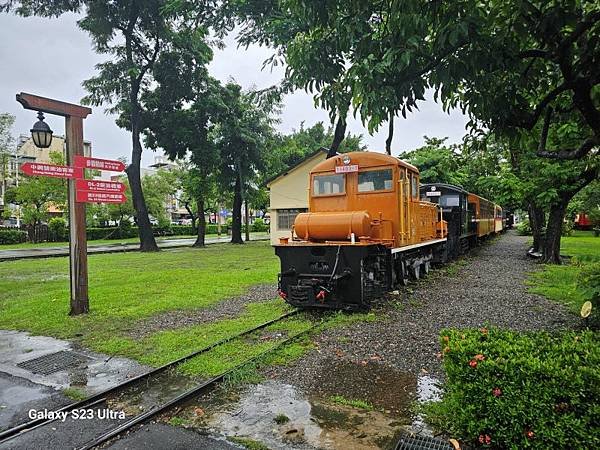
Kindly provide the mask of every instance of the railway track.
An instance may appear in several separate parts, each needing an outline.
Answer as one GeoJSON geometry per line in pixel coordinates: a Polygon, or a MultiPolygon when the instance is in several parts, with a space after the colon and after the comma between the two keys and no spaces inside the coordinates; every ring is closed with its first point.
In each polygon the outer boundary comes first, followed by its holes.
{"type": "MultiPolygon", "coordinates": [[[[139,396],[143,394],[144,383],[149,386],[153,379],[158,379],[181,364],[195,357],[208,352],[224,344],[249,335],[297,314],[301,311],[297,309],[271,320],[232,336],[225,338],[176,360],[96,394],[84,400],[73,403],[51,412],[48,417],[59,417],[59,413],[69,413],[73,411],[96,408],[114,398],[123,391],[134,389],[141,389],[139,396]]],[[[139,414],[135,415],[114,427],[93,438],[77,448],[84,449],[90,449],[98,446],[116,437],[135,426],[184,402],[192,397],[209,389],[221,381],[229,374],[250,363],[258,360],[268,354],[282,347],[312,330],[314,326],[280,341],[274,346],[211,378],[203,381],[198,384],[139,414]]],[[[54,418],[38,419],[27,422],[6,430],[0,433],[0,449],[5,448],[6,445],[14,443],[19,449],[19,438],[37,429],[51,425],[60,419],[54,418]]]]}

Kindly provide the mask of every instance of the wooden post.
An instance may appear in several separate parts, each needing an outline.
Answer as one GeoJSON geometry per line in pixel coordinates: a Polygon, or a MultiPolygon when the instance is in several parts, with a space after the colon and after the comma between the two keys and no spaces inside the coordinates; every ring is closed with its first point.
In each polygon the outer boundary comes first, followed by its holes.
{"type": "MultiPolygon", "coordinates": [[[[70,280],[71,284],[70,315],[89,313],[88,282],[87,257],[86,216],[86,208],[85,203],[79,203],[75,201],[76,196],[75,179],[68,179],[68,199],[70,243],[70,280]]],[[[74,167],[75,156],[84,156],[83,141],[83,118],[70,116],[65,119],[66,139],[66,151],[67,165],[74,167]]]]}
{"type": "MultiPolygon", "coordinates": [[[[70,239],[69,243],[70,249],[70,315],[77,315],[89,312],[88,283],[87,255],[86,220],[85,204],[75,202],[75,180],[68,180],[68,202],[70,239]]],[[[90,108],[24,93],[16,94],[16,99],[26,109],[40,111],[65,117],[66,151],[66,161],[68,166],[73,166],[75,155],[84,156],[83,145],[83,119],[92,112],[90,108]]]]}

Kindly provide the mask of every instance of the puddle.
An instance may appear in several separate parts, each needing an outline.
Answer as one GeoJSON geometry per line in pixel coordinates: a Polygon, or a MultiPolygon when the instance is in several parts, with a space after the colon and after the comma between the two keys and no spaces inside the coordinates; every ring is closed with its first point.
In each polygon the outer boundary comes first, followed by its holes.
{"type": "Polygon", "coordinates": [[[0,371],[16,377],[20,377],[35,383],[51,387],[59,390],[69,387],[76,387],[82,389],[88,394],[93,394],[145,372],[151,369],[126,358],[109,357],[109,356],[74,348],[70,342],[43,336],[32,336],[24,332],[0,330],[0,371]],[[16,364],[61,351],[72,351],[85,356],[86,362],[79,366],[67,368],[48,375],[37,374],[20,367],[16,364]]]}
{"type": "Polygon", "coordinates": [[[190,419],[189,424],[209,432],[247,438],[260,442],[272,449],[381,449],[392,448],[402,432],[411,431],[425,434],[429,432],[419,417],[413,417],[410,412],[413,402],[432,400],[439,396],[436,380],[430,377],[419,377],[395,371],[378,363],[370,363],[365,366],[346,361],[332,361],[330,365],[324,365],[323,378],[319,388],[307,395],[302,394],[294,386],[271,380],[257,385],[252,385],[239,392],[216,391],[197,404],[178,415],[190,419]],[[337,403],[330,400],[333,395],[350,400],[362,400],[372,405],[372,411],[337,403]]]}
{"type": "Polygon", "coordinates": [[[138,384],[120,393],[118,397],[109,401],[110,406],[116,410],[123,411],[129,415],[138,414],[142,411],[146,411],[162,404],[174,398],[179,394],[198,385],[200,381],[177,373],[176,371],[167,371],[154,376],[141,385],[138,384]]]}
{"type": "Polygon", "coordinates": [[[233,402],[223,402],[223,398],[216,395],[202,408],[205,413],[202,420],[194,423],[209,432],[222,433],[228,436],[244,437],[261,442],[271,449],[310,449],[314,448],[335,449],[371,449],[384,448],[386,444],[391,443],[400,423],[380,411],[364,411],[340,405],[334,405],[316,398],[308,398],[297,392],[296,387],[274,381],[268,381],[261,384],[249,387],[233,402]]]}
{"type": "Polygon", "coordinates": [[[370,361],[362,363],[357,363],[343,359],[328,359],[323,364],[323,370],[319,373],[315,382],[311,383],[311,392],[315,395],[326,399],[332,396],[340,396],[350,400],[363,400],[391,415],[402,418],[410,417],[411,406],[417,399],[417,377],[413,374],[397,371],[376,361],[370,361]]]}

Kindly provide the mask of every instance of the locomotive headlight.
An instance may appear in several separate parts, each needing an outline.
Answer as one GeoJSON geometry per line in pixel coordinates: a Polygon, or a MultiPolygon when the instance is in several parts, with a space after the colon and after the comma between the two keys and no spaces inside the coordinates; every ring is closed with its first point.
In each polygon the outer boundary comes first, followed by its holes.
{"type": "Polygon", "coordinates": [[[349,155],[345,155],[342,157],[342,161],[344,165],[349,165],[351,161],[351,157],[350,159],[349,155]]]}

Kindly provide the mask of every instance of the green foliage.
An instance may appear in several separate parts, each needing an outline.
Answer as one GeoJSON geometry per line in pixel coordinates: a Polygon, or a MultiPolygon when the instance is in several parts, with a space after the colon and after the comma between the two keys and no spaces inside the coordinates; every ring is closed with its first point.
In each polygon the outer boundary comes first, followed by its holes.
{"type": "MultiPolygon", "coordinates": [[[[583,264],[576,283],[587,300],[592,301],[594,309],[600,306],[600,262],[594,262],[596,263],[583,264]]],[[[598,314],[598,312],[593,310],[593,313],[598,314]]]]}
{"type": "Polygon", "coordinates": [[[15,244],[22,243],[27,241],[27,233],[24,231],[9,229],[0,229],[0,245],[9,244],[15,244]]]}
{"type": "MultiPolygon", "coordinates": [[[[60,208],[65,207],[67,187],[64,179],[39,176],[26,176],[21,179],[19,186],[14,188],[10,196],[14,197],[13,201],[21,206],[21,211],[23,222],[32,226],[48,219],[48,209],[51,203],[60,208]]],[[[63,164],[64,160],[61,154],[57,152],[50,152],[50,159],[53,164],[63,164]]]]}
{"type": "Polygon", "coordinates": [[[78,388],[73,387],[69,387],[62,390],[63,395],[74,401],[81,401],[87,398],[88,396],[85,391],[82,390],[78,388]]]}
{"type": "Polygon", "coordinates": [[[50,235],[49,240],[54,242],[65,241],[69,239],[67,224],[66,220],[61,217],[52,217],[48,222],[48,227],[50,235]]]}
{"type": "Polygon", "coordinates": [[[373,405],[365,400],[348,399],[341,395],[335,395],[328,398],[330,402],[338,404],[355,408],[369,411],[373,410],[373,405]]]}
{"type": "Polygon", "coordinates": [[[591,331],[562,333],[553,335],[543,332],[523,334],[495,329],[443,331],[441,341],[444,357],[443,365],[446,376],[442,401],[429,404],[426,408],[428,420],[441,430],[478,448],[596,448],[600,443],[600,412],[597,407],[600,397],[597,387],[600,383],[600,372],[596,369],[600,363],[600,335],[591,331]]]}
{"type": "Polygon", "coordinates": [[[525,219],[526,220],[522,220],[517,224],[516,228],[519,235],[525,236],[529,236],[533,233],[532,232],[529,220],[525,219]]]}
{"type": "Polygon", "coordinates": [[[276,424],[281,425],[286,423],[290,421],[290,418],[284,414],[277,414],[279,415],[275,416],[273,420],[276,424]]]}
{"type": "Polygon", "coordinates": [[[244,437],[233,436],[229,436],[227,439],[230,441],[235,443],[249,450],[269,450],[269,447],[262,443],[253,439],[244,437]]]}
{"type": "Polygon", "coordinates": [[[459,146],[455,145],[445,145],[446,138],[440,139],[425,137],[425,146],[419,148],[408,152],[400,153],[399,158],[408,162],[418,167],[420,175],[420,180],[422,184],[429,183],[442,183],[463,186],[467,178],[465,163],[465,158],[463,158],[459,146]]]}
{"type": "Polygon", "coordinates": [[[265,223],[263,219],[261,218],[256,218],[252,224],[250,225],[252,233],[253,232],[264,232],[269,231],[269,225],[265,223]]]}

